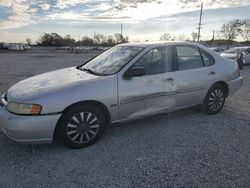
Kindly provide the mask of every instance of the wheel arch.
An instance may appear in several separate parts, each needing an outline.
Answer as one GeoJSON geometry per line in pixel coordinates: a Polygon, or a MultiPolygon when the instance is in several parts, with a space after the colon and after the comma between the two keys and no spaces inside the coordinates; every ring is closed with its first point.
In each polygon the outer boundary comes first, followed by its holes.
{"type": "Polygon", "coordinates": [[[229,92],[229,88],[228,84],[224,81],[219,81],[215,83],[214,83],[210,88],[214,87],[216,85],[220,85],[225,89],[226,93],[226,97],[228,97],[229,92]]]}
{"type": "Polygon", "coordinates": [[[62,119],[64,113],[68,110],[72,108],[77,105],[93,105],[99,108],[105,115],[105,122],[106,120],[105,124],[108,126],[105,128],[109,128],[109,127],[111,123],[111,116],[109,111],[107,107],[102,103],[98,101],[92,100],[88,100],[86,101],[82,101],[74,103],[65,108],[62,112],[62,116],[59,119],[55,128],[53,135],[53,140],[55,140],[56,139],[58,135],[57,134],[61,119],[62,119]]]}

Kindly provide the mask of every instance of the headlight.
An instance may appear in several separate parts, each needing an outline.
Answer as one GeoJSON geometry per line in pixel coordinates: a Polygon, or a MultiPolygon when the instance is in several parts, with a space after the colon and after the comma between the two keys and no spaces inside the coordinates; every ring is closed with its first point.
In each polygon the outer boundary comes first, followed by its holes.
{"type": "Polygon", "coordinates": [[[41,105],[35,104],[24,104],[20,103],[10,102],[7,106],[7,110],[13,113],[23,115],[37,115],[41,113],[42,107],[41,105]]]}

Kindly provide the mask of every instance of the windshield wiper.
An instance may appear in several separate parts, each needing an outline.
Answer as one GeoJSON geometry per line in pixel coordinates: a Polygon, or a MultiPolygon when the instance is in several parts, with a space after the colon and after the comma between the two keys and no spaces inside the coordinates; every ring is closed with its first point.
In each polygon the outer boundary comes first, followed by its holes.
{"type": "Polygon", "coordinates": [[[108,74],[106,74],[98,73],[90,69],[82,68],[80,69],[78,69],[86,72],[87,72],[91,74],[99,76],[104,76],[108,74]]]}

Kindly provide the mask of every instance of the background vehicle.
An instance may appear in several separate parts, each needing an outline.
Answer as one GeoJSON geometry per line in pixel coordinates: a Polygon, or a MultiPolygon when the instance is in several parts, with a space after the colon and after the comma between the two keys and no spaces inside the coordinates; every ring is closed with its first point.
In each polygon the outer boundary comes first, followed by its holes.
{"type": "Polygon", "coordinates": [[[23,44],[23,50],[30,50],[32,48],[27,44],[23,44]]]}
{"type": "Polygon", "coordinates": [[[208,49],[210,49],[218,53],[221,53],[225,51],[225,49],[221,47],[211,47],[208,49]]]}
{"type": "Polygon", "coordinates": [[[50,143],[55,137],[60,139],[68,146],[74,148],[86,147],[96,142],[110,123],[119,122],[140,118],[155,114],[177,110],[199,105],[204,113],[211,114],[217,114],[223,107],[226,97],[237,91],[242,85],[242,80],[237,63],[223,58],[203,45],[187,42],[169,42],[162,43],[122,44],[110,49],[83,65],[68,68],[39,75],[22,81],[11,87],[1,98],[0,119],[0,125],[4,133],[12,139],[20,143],[50,143]]]}
{"type": "Polygon", "coordinates": [[[250,64],[250,47],[248,48],[242,52],[243,54],[243,63],[246,64],[250,64]]]}
{"type": "Polygon", "coordinates": [[[28,44],[18,43],[9,43],[8,46],[9,51],[10,50],[19,51],[30,50],[30,46],[28,44]]]}
{"type": "Polygon", "coordinates": [[[247,49],[250,48],[250,47],[235,47],[231,48],[228,50],[220,54],[221,56],[226,58],[236,60],[237,56],[238,53],[247,49]]]}
{"type": "Polygon", "coordinates": [[[7,43],[1,42],[0,43],[0,49],[2,49],[7,50],[9,47],[7,43]]]}

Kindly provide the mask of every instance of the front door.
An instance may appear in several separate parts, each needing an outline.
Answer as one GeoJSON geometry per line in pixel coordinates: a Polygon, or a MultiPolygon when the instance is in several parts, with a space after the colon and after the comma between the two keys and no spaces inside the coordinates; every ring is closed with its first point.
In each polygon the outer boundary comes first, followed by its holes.
{"type": "Polygon", "coordinates": [[[171,52],[165,46],[161,46],[150,50],[139,59],[132,67],[143,67],[145,70],[145,75],[138,77],[134,77],[127,79],[122,77],[118,78],[118,84],[119,106],[120,119],[132,118],[149,114],[160,111],[171,109],[175,107],[175,86],[173,80],[171,76],[172,64],[171,52]]]}

